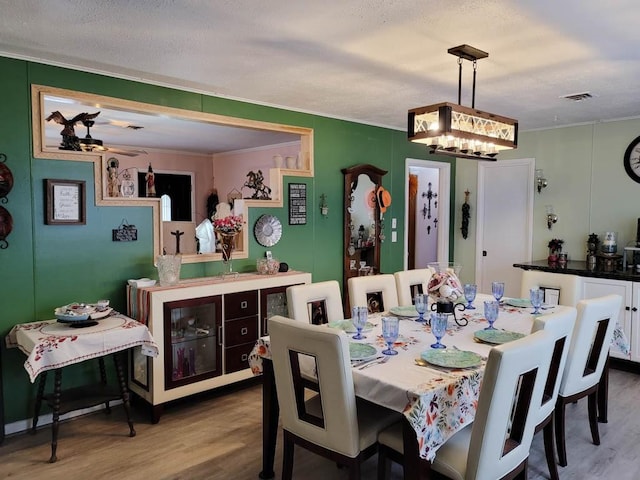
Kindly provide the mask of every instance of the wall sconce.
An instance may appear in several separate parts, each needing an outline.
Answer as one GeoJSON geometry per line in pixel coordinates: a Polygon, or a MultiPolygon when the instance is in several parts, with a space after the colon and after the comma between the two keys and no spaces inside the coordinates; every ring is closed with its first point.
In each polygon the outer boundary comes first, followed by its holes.
{"type": "Polygon", "coordinates": [[[547,225],[549,230],[553,229],[552,228],[552,225],[556,223],[558,219],[558,215],[554,213],[554,209],[552,205],[546,205],[547,219],[547,225]]]}
{"type": "Polygon", "coordinates": [[[535,171],[536,177],[536,181],[537,193],[541,193],[542,189],[547,187],[548,183],[546,178],[544,178],[543,169],[536,169],[535,171]]]}
{"type": "Polygon", "coordinates": [[[326,196],[325,194],[321,194],[320,199],[320,211],[322,216],[327,217],[328,215],[328,206],[326,202],[326,196]]]}

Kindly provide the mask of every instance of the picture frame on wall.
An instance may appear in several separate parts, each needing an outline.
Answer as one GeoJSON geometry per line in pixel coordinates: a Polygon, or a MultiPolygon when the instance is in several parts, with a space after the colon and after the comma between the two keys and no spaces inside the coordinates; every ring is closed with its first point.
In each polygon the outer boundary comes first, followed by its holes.
{"type": "Polygon", "coordinates": [[[52,179],[45,179],[45,224],[50,225],[86,225],[86,182],[78,180],[52,179]]]}

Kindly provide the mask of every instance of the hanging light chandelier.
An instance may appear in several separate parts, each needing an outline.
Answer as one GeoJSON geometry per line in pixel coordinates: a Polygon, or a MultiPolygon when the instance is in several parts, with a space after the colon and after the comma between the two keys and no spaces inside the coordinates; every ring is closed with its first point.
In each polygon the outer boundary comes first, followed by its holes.
{"type": "Polygon", "coordinates": [[[429,147],[430,153],[482,160],[494,160],[500,151],[517,148],[518,121],[510,118],[475,109],[475,93],[477,60],[488,57],[488,53],[465,44],[448,49],[448,53],[458,57],[459,72],[458,85],[458,104],[446,102],[408,110],[408,137],[410,141],[424,144],[429,147]],[[467,108],[461,104],[462,64],[464,59],[473,62],[473,71],[472,106],[467,108]]]}

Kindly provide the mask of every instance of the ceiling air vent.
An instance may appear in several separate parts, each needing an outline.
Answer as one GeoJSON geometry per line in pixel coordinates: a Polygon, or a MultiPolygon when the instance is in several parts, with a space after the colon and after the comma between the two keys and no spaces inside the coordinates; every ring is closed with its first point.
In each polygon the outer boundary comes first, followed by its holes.
{"type": "Polygon", "coordinates": [[[578,102],[588,99],[592,98],[592,95],[588,92],[582,92],[584,93],[579,93],[566,95],[561,97],[562,98],[578,102]]]}

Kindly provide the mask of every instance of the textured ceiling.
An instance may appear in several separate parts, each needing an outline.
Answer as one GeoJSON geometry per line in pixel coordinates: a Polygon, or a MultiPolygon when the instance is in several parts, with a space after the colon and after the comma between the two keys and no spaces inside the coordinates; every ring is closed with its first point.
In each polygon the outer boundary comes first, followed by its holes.
{"type": "MultiPolygon", "coordinates": [[[[489,52],[489,58],[478,61],[476,108],[519,119],[521,130],[526,130],[638,116],[640,112],[640,7],[636,1],[552,0],[410,0],[326,0],[321,2],[305,0],[237,0],[231,1],[111,0],[107,2],[84,0],[0,0],[0,55],[36,60],[150,82],[405,130],[407,109],[444,101],[457,102],[457,58],[447,54],[447,48],[465,43],[489,52]],[[594,98],[580,102],[568,101],[561,96],[589,91],[594,98]]],[[[462,104],[470,105],[471,65],[465,62],[462,104]]]]}

